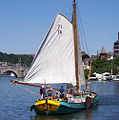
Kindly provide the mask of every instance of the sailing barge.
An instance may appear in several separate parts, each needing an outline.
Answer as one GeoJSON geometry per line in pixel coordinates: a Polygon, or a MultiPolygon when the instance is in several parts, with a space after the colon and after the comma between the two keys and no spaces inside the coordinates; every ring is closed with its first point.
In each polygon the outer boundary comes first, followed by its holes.
{"type": "MultiPolygon", "coordinates": [[[[99,98],[97,94],[93,92],[89,91],[89,87],[90,83],[88,82],[86,90],[82,92],[81,87],[81,86],[86,84],[85,81],[84,72],[82,64],[82,59],[80,46],[78,30],[77,26],[76,5],[76,4],[75,0],[73,2],[73,22],[72,22],[65,17],[65,16],[60,13],[56,16],[56,18],[52,24],[35,57],[32,63],[32,65],[29,71],[24,79],[24,82],[14,81],[16,80],[12,80],[10,81],[16,84],[24,84],[32,86],[41,87],[43,87],[41,85],[37,85],[32,83],[37,83],[44,84],[44,80],[45,78],[47,84],[68,83],[72,84],[76,86],[75,93],[79,93],[76,96],[72,95],[72,99],[71,101],[67,100],[68,101],[49,100],[46,98],[43,100],[38,100],[30,109],[34,109],[37,114],[65,114],[78,111],[94,106],[96,106],[98,103],[99,98]]],[[[58,88],[53,88],[54,90],[58,90],[58,88]]]]}

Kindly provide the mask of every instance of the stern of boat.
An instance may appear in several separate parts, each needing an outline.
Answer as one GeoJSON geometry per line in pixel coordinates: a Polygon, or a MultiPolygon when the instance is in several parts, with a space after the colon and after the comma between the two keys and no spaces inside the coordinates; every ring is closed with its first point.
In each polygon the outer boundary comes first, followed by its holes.
{"type": "Polygon", "coordinates": [[[86,108],[89,108],[93,106],[97,106],[98,105],[99,97],[96,93],[92,92],[89,94],[91,95],[86,97],[86,103],[85,101],[86,108]]]}

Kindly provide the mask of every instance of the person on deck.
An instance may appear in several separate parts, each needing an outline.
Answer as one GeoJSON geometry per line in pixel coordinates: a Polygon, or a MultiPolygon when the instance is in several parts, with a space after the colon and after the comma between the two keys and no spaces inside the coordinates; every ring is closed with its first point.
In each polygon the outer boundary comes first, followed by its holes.
{"type": "Polygon", "coordinates": [[[44,85],[43,85],[40,90],[41,100],[44,100],[45,98],[45,92],[46,94],[45,89],[44,85]]]}
{"type": "Polygon", "coordinates": [[[54,100],[59,100],[59,95],[57,90],[55,94],[54,100]]]}
{"type": "Polygon", "coordinates": [[[48,99],[51,100],[52,98],[52,96],[53,90],[51,86],[50,85],[47,91],[48,99]]]}
{"type": "Polygon", "coordinates": [[[60,97],[63,101],[64,97],[64,89],[62,85],[61,88],[59,89],[60,95],[60,97]]]}
{"type": "Polygon", "coordinates": [[[74,93],[73,89],[70,89],[69,93],[73,95],[74,93]]]}

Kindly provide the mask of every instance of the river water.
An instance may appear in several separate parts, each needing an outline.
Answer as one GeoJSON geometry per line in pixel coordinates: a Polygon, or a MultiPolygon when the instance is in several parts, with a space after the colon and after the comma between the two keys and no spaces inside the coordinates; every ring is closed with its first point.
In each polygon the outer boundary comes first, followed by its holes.
{"type": "MultiPolygon", "coordinates": [[[[103,82],[95,81],[91,82],[92,86],[92,88],[91,89],[97,93],[98,93],[99,97],[100,97],[99,104],[97,107],[92,108],[75,113],[64,115],[54,115],[56,116],[50,115],[47,116],[43,115],[36,115],[34,111],[30,112],[30,108],[32,104],[33,105],[38,97],[37,97],[22,89],[14,84],[9,82],[10,78],[11,79],[13,78],[2,76],[0,78],[0,120],[119,120],[119,82],[103,82]]],[[[24,87],[33,91],[39,93],[39,88],[35,88],[30,86],[24,86],[24,87]]]]}

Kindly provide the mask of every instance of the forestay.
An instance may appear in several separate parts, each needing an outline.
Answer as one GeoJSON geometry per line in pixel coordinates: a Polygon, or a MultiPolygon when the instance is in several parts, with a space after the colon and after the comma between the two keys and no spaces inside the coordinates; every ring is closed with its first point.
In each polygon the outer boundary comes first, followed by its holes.
{"type": "Polygon", "coordinates": [[[43,42],[38,52],[33,61],[31,68],[26,76],[24,81],[30,83],[44,83],[44,79],[47,83],[53,84],[51,83],[70,83],[74,84],[76,83],[75,70],[75,65],[74,46],[74,39],[73,26],[72,24],[67,18],[60,14],[58,14],[50,29],[43,42]]]}

